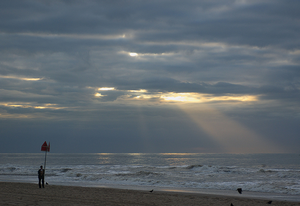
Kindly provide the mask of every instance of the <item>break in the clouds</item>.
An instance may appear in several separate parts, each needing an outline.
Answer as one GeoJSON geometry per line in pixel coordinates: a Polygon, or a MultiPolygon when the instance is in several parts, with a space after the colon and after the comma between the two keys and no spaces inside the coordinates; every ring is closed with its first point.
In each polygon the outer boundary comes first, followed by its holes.
{"type": "Polygon", "coordinates": [[[55,1],[13,0],[0,2],[0,127],[1,137],[0,152],[36,152],[45,140],[50,141],[54,152],[228,152],[239,153],[282,152],[299,152],[300,84],[300,43],[299,36],[300,28],[299,1],[268,0],[252,1],[244,0],[208,1],[171,1],[167,0],[151,1],[55,1]]]}

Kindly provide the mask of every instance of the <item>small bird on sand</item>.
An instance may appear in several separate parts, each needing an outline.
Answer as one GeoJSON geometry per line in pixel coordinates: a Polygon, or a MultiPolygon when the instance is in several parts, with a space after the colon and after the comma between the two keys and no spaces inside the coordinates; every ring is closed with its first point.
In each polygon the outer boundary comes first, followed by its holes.
{"type": "Polygon", "coordinates": [[[242,194],[242,188],[237,188],[237,191],[240,193],[238,194],[242,194]]]}
{"type": "Polygon", "coordinates": [[[46,185],[48,185],[48,182],[46,182],[46,185]]]}
{"type": "Polygon", "coordinates": [[[153,192],[153,188],[151,191],[148,192],[152,193],[153,192]]]}
{"type": "Polygon", "coordinates": [[[271,204],[272,202],[273,201],[268,201],[268,204],[271,204]]]}

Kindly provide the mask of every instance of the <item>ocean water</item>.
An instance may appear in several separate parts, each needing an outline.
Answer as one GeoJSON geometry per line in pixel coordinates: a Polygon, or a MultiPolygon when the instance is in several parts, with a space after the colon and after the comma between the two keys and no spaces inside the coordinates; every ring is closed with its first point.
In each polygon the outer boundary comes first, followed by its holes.
{"type": "MultiPolygon", "coordinates": [[[[69,154],[47,153],[46,172],[45,181],[50,184],[88,186],[130,188],[134,187],[155,188],[168,188],[175,191],[201,191],[205,190],[218,191],[236,191],[236,188],[242,187],[245,193],[258,192],[255,194],[276,194],[280,197],[295,197],[300,196],[300,154],[203,154],[181,153],[107,153],[69,154]]],[[[37,183],[37,172],[41,164],[44,166],[45,152],[31,154],[11,153],[0,153],[0,181],[12,181],[37,183]]],[[[294,200],[300,201],[299,197],[294,200]]]]}

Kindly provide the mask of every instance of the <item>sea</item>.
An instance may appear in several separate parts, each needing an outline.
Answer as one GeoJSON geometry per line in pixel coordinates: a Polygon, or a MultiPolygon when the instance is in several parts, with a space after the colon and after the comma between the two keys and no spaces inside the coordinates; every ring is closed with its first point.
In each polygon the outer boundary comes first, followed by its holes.
{"type": "Polygon", "coordinates": [[[114,188],[147,190],[198,193],[239,196],[294,201],[300,202],[300,154],[210,154],[188,153],[81,153],[72,154],[66,153],[0,153],[0,181],[5,182],[15,182],[38,183],[37,172],[41,165],[46,167],[45,174],[45,181],[50,185],[59,185],[93,187],[107,187],[114,188]],[[239,195],[236,188],[242,188],[243,193],[239,195]]]}

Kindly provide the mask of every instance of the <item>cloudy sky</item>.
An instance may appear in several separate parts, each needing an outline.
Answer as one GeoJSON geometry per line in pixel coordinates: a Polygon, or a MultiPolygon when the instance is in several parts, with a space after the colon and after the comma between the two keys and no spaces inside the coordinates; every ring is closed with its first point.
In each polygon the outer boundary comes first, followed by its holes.
{"type": "Polygon", "coordinates": [[[300,37],[300,1],[296,0],[155,0],[148,1],[124,0],[82,1],[78,0],[11,0],[0,2],[0,152],[39,152],[43,141],[51,142],[51,152],[182,152],[223,153],[300,152],[300,37]]]}

